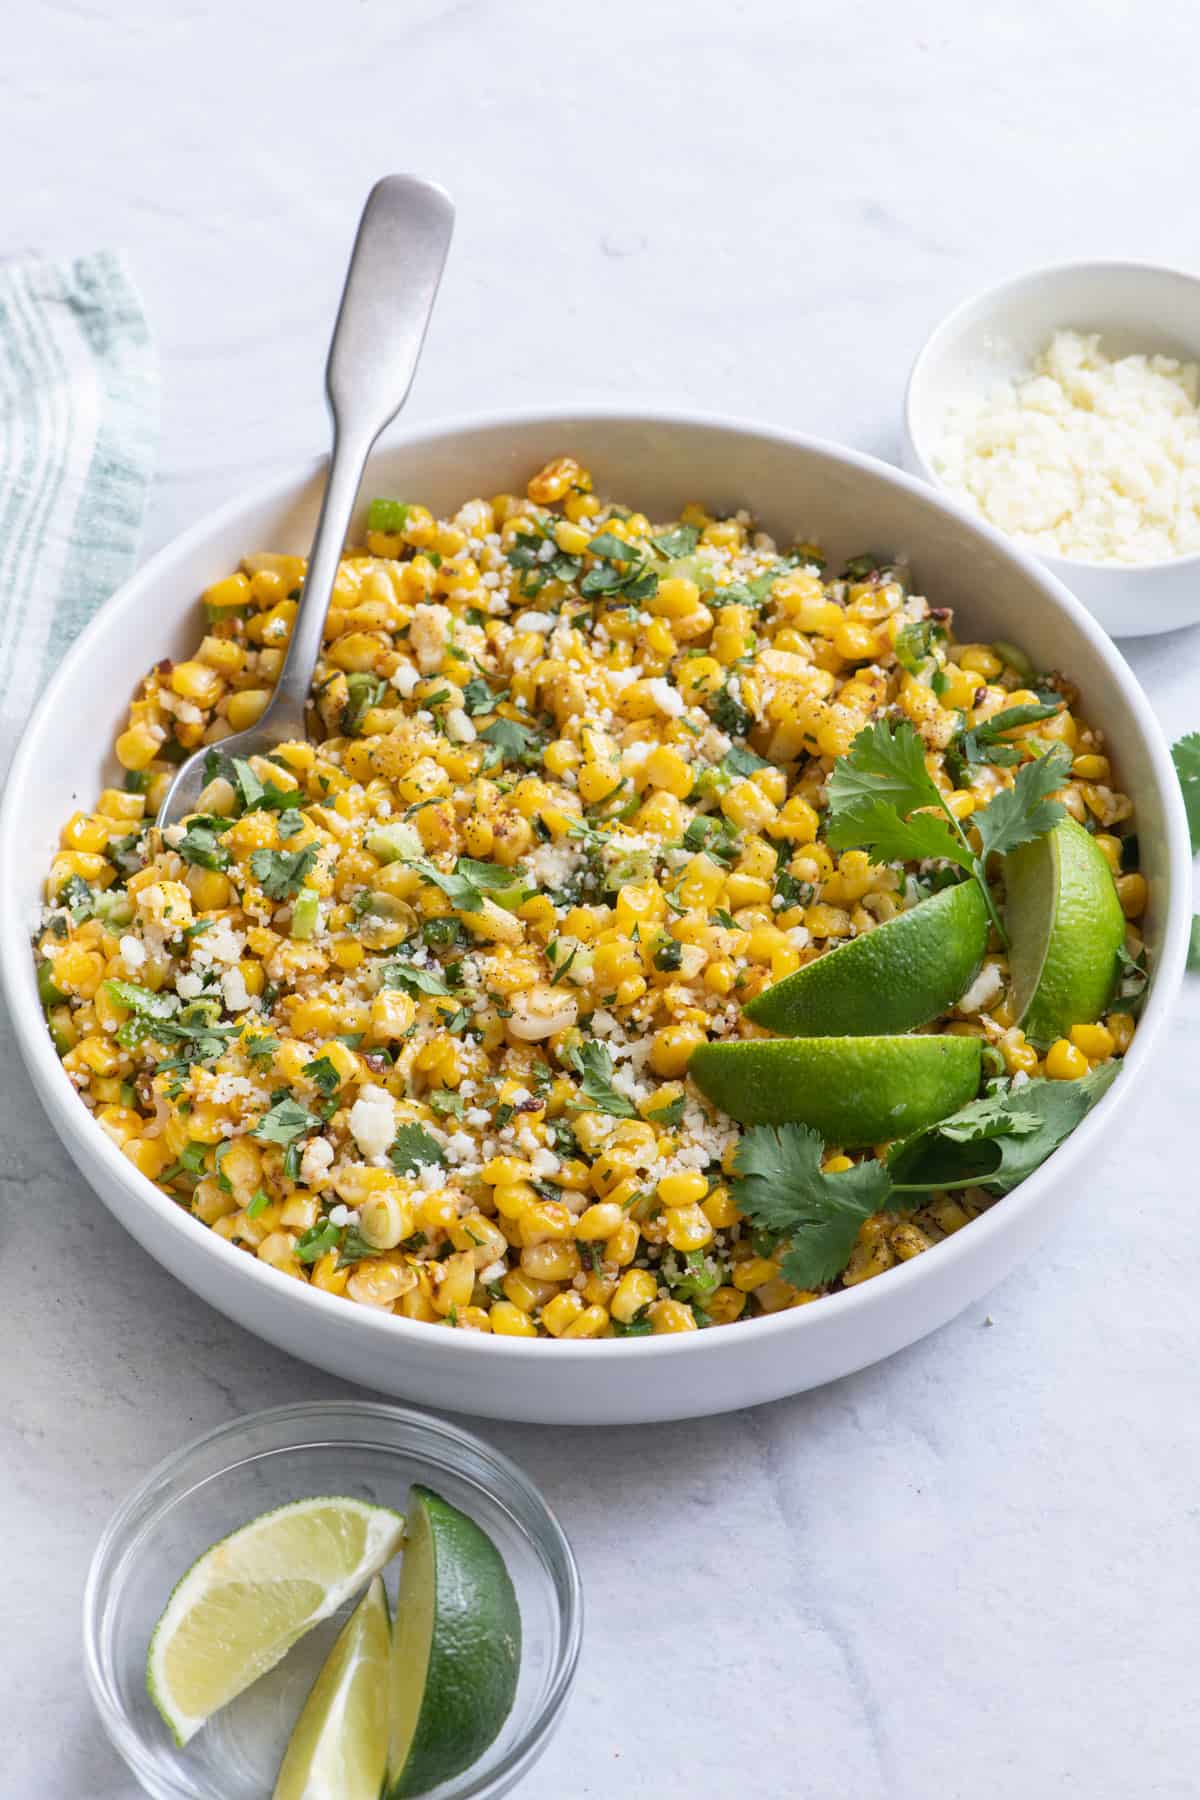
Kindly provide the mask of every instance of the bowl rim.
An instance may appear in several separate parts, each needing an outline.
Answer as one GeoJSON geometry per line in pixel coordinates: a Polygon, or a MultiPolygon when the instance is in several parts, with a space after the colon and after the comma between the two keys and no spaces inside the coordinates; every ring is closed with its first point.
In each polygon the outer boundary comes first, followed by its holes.
{"type": "MultiPolygon", "coordinates": [[[[1058,577],[1029,552],[941,490],[873,456],[779,426],[687,409],[585,401],[576,406],[509,408],[459,415],[392,433],[375,454],[471,435],[540,426],[550,435],[565,427],[617,424],[701,430],[735,441],[751,438],[764,448],[799,449],[898,488],[923,506],[948,515],[1018,571],[1088,641],[1142,732],[1164,809],[1171,898],[1160,955],[1133,1043],[1123,1062],[1122,1076],[1039,1170],[999,1203],[936,1248],[940,1273],[997,1235],[1003,1239],[1054,1184],[1069,1177],[1137,1080],[1163,1032],[1184,971],[1190,927],[1192,855],[1183,799],[1161,728],[1144,692],[1105,632],[1058,577]]],[[[32,966],[27,906],[0,906],[0,982],[21,1055],[58,1135],[81,1143],[112,1181],[214,1266],[263,1287],[281,1303],[286,1289],[299,1307],[316,1308],[349,1342],[428,1346],[430,1326],[358,1305],[295,1281],[234,1246],[191,1217],[127,1160],[82,1103],[53,1048],[35,992],[21,980],[32,966]]],[[[94,649],[143,603],[172,563],[255,508],[294,501],[326,461],[320,457],[297,465],[211,511],[159,549],[100,607],[61,662],[39,700],[37,714],[48,720],[94,649]]],[[[441,1353],[465,1372],[484,1358],[519,1370],[530,1358],[551,1357],[564,1372],[583,1363],[662,1361],[711,1353],[707,1332],[661,1333],[625,1339],[545,1340],[443,1330],[441,1353]]],[[[926,1257],[915,1257],[875,1279],[821,1298],[820,1303],[736,1323],[740,1340],[797,1339],[869,1310],[931,1278],[926,1257]]],[[[36,776],[37,730],[26,728],[13,759],[0,808],[0,868],[11,882],[21,853],[15,829],[19,796],[36,776]]]]}
{"type": "MultiPolygon", "coordinates": [[[[1063,263],[1042,265],[972,293],[957,304],[933,327],[913,359],[906,382],[902,411],[902,427],[911,459],[929,484],[959,505],[963,504],[926,455],[914,421],[917,395],[927,370],[924,366],[940,343],[972,313],[1027,287],[1068,275],[1091,274],[1098,276],[1123,271],[1165,276],[1196,289],[1197,321],[1200,328],[1200,274],[1141,259],[1077,259],[1063,263]]],[[[1159,571],[1180,570],[1200,563],[1200,550],[1173,557],[1134,562],[1105,562],[1026,547],[1021,540],[1001,532],[1005,539],[1057,572],[1067,584],[1073,571],[1085,571],[1093,577],[1134,577],[1159,571]]]]}
{"type": "MultiPolygon", "coordinates": [[[[507,1481],[540,1517],[537,1533],[519,1521],[521,1531],[535,1545],[556,1598],[561,1637],[551,1681],[530,1722],[497,1765],[473,1780],[469,1767],[453,1791],[453,1800],[481,1800],[507,1792],[540,1757],[560,1724],[576,1678],[582,1645],[584,1606],[582,1582],[575,1554],[564,1528],[539,1488],[511,1458],[475,1433],[445,1419],[399,1403],[349,1398],[291,1402],[220,1422],[161,1459],[124,1497],[107,1521],[90,1559],[83,1597],[81,1621],[86,1682],[107,1736],[135,1774],[159,1781],[162,1771],[147,1769],[141,1741],[114,1695],[102,1653],[102,1600],[123,1552],[123,1539],[141,1508],[157,1496],[158,1510],[182,1496],[169,1493],[194,1460],[223,1441],[275,1426],[294,1425],[297,1441],[271,1451],[273,1457],[303,1448],[327,1426],[344,1426],[347,1414],[367,1425],[372,1421],[397,1423],[443,1447],[447,1461],[457,1461],[466,1450],[507,1481]]],[[[218,1481],[254,1453],[244,1445],[241,1454],[204,1478],[218,1481]]],[[[323,1442],[336,1441],[337,1430],[325,1430],[323,1442]]],[[[421,1453],[395,1451],[418,1461],[421,1453]]]]}

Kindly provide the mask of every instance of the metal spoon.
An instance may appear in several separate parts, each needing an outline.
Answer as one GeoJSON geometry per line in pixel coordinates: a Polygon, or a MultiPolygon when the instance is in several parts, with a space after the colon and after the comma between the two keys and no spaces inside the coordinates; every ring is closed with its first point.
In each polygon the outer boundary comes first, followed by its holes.
{"type": "MultiPolygon", "coordinates": [[[[395,175],[383,178],[372,188],[363,210],[338,311],[326,367],[326,393],[333,423],[332,453],[321,508],[287,652],[269,704],[254,725],[219,741],[221,754],[247,758],[306,735],[306,705],[323,634],[324,623],[367,458],[378,436],[403,407],[413,380],[452,235],[454,206],[441,187],[411,176],[395,175]]],[[[181,765],[159,809],[156,821],[159,830],[192,811],[205,784],[204,763],[213,745],[202,746],[181,765]]]]}

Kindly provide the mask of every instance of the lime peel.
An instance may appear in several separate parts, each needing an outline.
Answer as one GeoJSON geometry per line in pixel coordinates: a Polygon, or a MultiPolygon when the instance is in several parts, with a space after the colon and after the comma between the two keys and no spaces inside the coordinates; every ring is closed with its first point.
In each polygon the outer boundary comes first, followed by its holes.
{"type": "Polygon", "coordinates": [[[1030,1040],[1043,1045],[1068,1034],[1073,1025],[1093,1022],[1105,1009],[1117,981],[1126,925],[1110,867],[1090,834],[1069,815],[1045,836],[1010,853],[1004,863],[1014,1016],[1030,1040]]]}
{"type": "Polygon", "coordinates": [[[410,1493],[407,1542],[396,1609],[391,1676],[391,1743],[388,1760],[387,1800],[402,1800],[428,1792],[477,1761],[498,1735],[515,1699],[521,1649],[521,1621],[512,1581],[496,1546],[474,1521],[428,1489],[415,1485],[410,1493]]]}
{"type": "Polygon", "coordinates": [[[979,971],[986,948],[989,916],[983,892],[975,880],[966,880],[937,893],[857,937],[849,939],[764,990],[746,1005],[744,1014],[754,1022],[785,1036],[823,1036],[834,1030],[844,1037],[904,1032],[932,1021],[965,993],[979,971]]]}
{"type": "Polygon", "coordinates": [[[905,1037],[864,1036],[761,1039],[702,1044],[693,1052],[688,1071],[698,1087],[728,1115],[744,1125],[802,1123],[819,1133],[826,1143],[854,1148],[905,1137],[957,1110],[977,1094],[982,1070],[980,1039],[967,1035],[921,1035],[905,1037]]]}

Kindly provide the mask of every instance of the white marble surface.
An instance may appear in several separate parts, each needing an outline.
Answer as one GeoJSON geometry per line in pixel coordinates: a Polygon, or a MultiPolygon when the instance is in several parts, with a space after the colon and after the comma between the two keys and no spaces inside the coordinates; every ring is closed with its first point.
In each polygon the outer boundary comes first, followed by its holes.
{"type": "MultiPolygon", "coordinates": [[[[129,247],[160,339],[164,366],[163,462],[148,532],[151,549],[211,505],[323,443],[319,369],[355,212],[373,176],[399,166],[438,175],[459,200],[459,236],[410,412],[428,418],[479,404],[649,394],[800,426],[891,457],[905,366],[935,318],[974,287],[1045,260],[1106,253],[1183,263],[1195,257],[1185,192],[1196,141],[1185,79],[1200,43],[1194,10],[1167,0],[1028,0],[979,9],[948,0],[815,4],[500,0],[9,0],[0,68],[0,253],[129,247]]],[[[1196,1794],[1200,1424],[1196,1404],[1194,1076],[1200,992],[1192,988],[1129,1129],[1041,1260],[931,1340],[829,1390],[737,1417],[639,1432],[483,1427],[540,1480],[575,1538],[590,1612],[581,1679],[565,1729],[523,1791],[532,1800],[756,1794],[826,1800],[1003,1800],[1013,1793],[1164,1800],[1196,1794]]],[[[130,1800],[133,1785],[100,1736],[81,1682],[77,1615],[86,1562],[106,1514],[149,1464],[201,1428],[262,1405],[340,1388],[227,1325],[151,1264],[80,1185],[7,1048],[3,1068],[0,1522],[7,1550],[0,1616],[0,1790],[7,1800],[130,1800]]],[[[1200,724],[1200,633],[1135,645],[1130,655],[1171,733],[1200,724]]]]}

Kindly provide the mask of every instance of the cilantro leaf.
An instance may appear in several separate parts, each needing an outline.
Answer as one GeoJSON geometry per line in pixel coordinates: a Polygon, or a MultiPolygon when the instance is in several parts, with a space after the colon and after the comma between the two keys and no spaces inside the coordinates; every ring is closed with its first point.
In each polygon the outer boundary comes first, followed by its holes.
{"type": "Polygon", "coordinates": [[[614,1068],[611,1053],[601,1041],[591,1039],[574,1046],[568,1052],[567,1061],[572,1070],[579,1075],[583,1101],[573,1103],[577,1110],[595,1110],[615,1117],[637,1118],[637,1110],[630,1100],[611,1087],[614,1068]]]}
{"type": "Polygon", "coordinates": [[[708,711],[715,725],[730,736],[744,737],[753,726],[753,715],[734,695],[726,682],[708,701],[708,711]]]}
{"type": "Polygon", "coordinates": [[[367,1243],[355,1226],[349,1224],[342,1232],[337,1266],[339,1270],[361,1261],[377,1257],[382,1254],[380,1249],[367,1243]]]}
{"type": "Polygon", "coordinates": [[[467,683],[462,692],[462,704],[465,711],[472,717],[493,711],[504,694],[494,694],[487,680],[477,677],[467,683]]]}
{"type": "Polygon", "coordinates": [[[858,733],[847,753],[836,760],[828,784],[829,809],[834,817],[860,801],[888,800],[903,817],[923,807],[941,808],[941,796],[926,767],[924,743],[910,721],[900,721],[893,729],[881,718],[858,733]]]}
{"type": "Polygon", "coordinates": [[[446,1155],[434,1137],[419,1124],[406,1123],[399,1126],[388,1155],[394,1167],[400,1174],[412,1174],[420,1166],[446,1166],[446,1155]]]}
{"type": "Polygon", "coordinates": [[[302,1074],[316,1085],[321,1092],[328,1097],[336,1093],[342,1084],[342,1078],[336,1066],[328,1056],[322,1056],[302,1066],[302,1074]]]}
{"type": "Polygon", "coordinates": [[[630,545],[610,531],[604,530],[591,539],[587,547],[592,555],[605,560],[634,560],[637,555],[636,547],[630,545]]]}
{"type": "Polygon", "coordinates": [[[262,803],[263,785],[247,761],[242,758],[228,756],[213,748],[206,757],[204,767],[205,783],[223,777],[234,789],[242,811],[254,810],[262,803]]]}
{"type": "Polygon", "coordinates": [[[658,554],[668,560],[684,558],[694,553],[700,538],[700,529],[694,525],[680,524],[650,540],[653,547],[658,554]]]}
{"type": "Polygon", "coordinates": [[[1183,794],[1191,838],[1193,853],[1200,853],[1200,732],[1192,732],[1179,739],[1172,747],[1172,756],[1183,794]]]}
{"type": "Polygon", "coordinates": [[[405,960],[396,958],[383,965],[381,972],[381,981],[384,988],[397,989],[414,997],[420,994],[439,996],[449,995],[450,990],[438,968],[420,968],[405,960]]]}
{"type": "Polygon", "coordinates": [[[1009,1094],[988,1094],[971,1103],[938,1124],[939,1134],[951,1142],[970,1143],[1006,1135],[1025,1136],[1040,1128],[1036,1113],[1014,1109],[1009,1103],[1009,1094]]]}
{"type": "Polygon", "coordinates": [[[996,1195],[1007,1194],[1031,1174],[1057,1149],[1116,1078],[1121,1064],[1114,1060],[1101,1065],[1077,1081],[1032,1080],[997,1096],[978,1101],[910,1138],[892,1153],[888,1169],[898,1192],[917,1192],[977,1185],[996,1195]]]}
{"type": "Polygon", "coordinates": [[[190,820],[182,839],[173,846],[179,855],[189,864],[221,872],[229,866],[230,854],[219,842],[220,833],[229,828],[230,820],[198,815],[190,820]]]}
{"type": "Polygon", "coordinates": [[[1054,790],[1063,786],[1069,775],[1071,754],[1065,745],[1057,745],[1050,752],[1021,766],[1012,788],[999,791],[986,807],[972,816],[971,823],[979,830],[981,841],[980,859],[985,863],[991,853],[1003,854],[1037,838],[1052,829],[1065,814],[1063,802],[1047,798],[1054,790]]]}
{"type": "Polygon", "coordinates": [[[517,763],[527,767],[535,766],[539,762],[545,739],[537,731],[512,719],[498,718],[478,736],[486,746],[483,765],[484,772],[503,763],[517,763]]]}
{"type": "Polygon", "coordinates": [[[277,1101],[256,1124],[250,1135],[258,1141],[288,1146],[301,1136],[319,1128],[322,1121],[290,1096],[277,1101]]]}
{"type": "Polygon", "coordinates": [[[504,891],[518,884],[520,877],[516,869],[478,860],[461,855],[456,862],[456,872],[482,891],[504,891]]]}
{"type": "Polygon", "coordinates": [[[674,1129],[683,1123],[686,1100],[684,1095],[680,1094],[662,1106],[654,1109],[646,1114],[647,1120],[656,1123],[665,1129],[674,1129]]]}
{"type": "Polygon", "coordinates": [[[828,845],[835,849],[866,848],[874,862],[901,862],[930,859],[949,860],[974,873],[974,858],[953,833],[944,817],[928,812],[915,812],[909,820],[902,819],[886,798],[860,799],[832,816],[825,834],[828,845]]]}
{"type": "Polygon", "coordinates": [[[262,849],[252,851],[250,859],[251,872],[270,899],[283,900],[294,896],[317,861],[318,852],[315,845],[311,845],[292,853],[262,849]]]}
{"type": "Polygon", "coordinates": [[[759,770],[774,767],[770,761],[757,755],[746,747],[734,744],[726,754],[720,766],[731,774],[740,777],[749,776],[759,770]]]}
{"type": "Polygon", "coordinates": [[[757,1227],[790,1244],[781,1266],[784,1278],[801,1289],[820,1288],[836,1278],[845,1268],[864,1220],[888,1204],[891,1186],[887,1169],[878,1161],[864,1161],[843,1172],[830,1175],[821,1170],[823,1142],[816,1132],[800,1124],[755,1126],[744,1133],[734,1158],[733,1198],[740,1211],[757,1227]]]}
{"type": "MultiPolygon", "coordinates": [[[[1039,702],[1024,703],[1001,711],[972,728],[969,734],[979,748],[993,746],[1009,732],[1059,715],[1064,707],[1060,700],[1053,703],[1039,702]]],[[[985,757],[973,757],[968,760],[989,760],[985,757]]]]}
{"type": "Polygon", "coordinates": [[[1187,967],[1189,971],[1195,972],[1200,971],[1200,914],[1193,915],[1187,958],[1187,967]]]}
{"type": "Polygon", "coordinates": [[[422,857],[402,858],[425,879],[438,887],[455,906],[467,911],[477,912],[482,908],[483,894],[466,877],[455,872],[444,872],[428,859],[422,857]]]}
{"type": "Polygon", "coordinates": [[[609,530],[602,530],[589,542],[588,551],[598,560],[587,570],[579,584],[580,593],[586,597],[615,596],[631,601],[651,597],[658,589],[659,573],[646,565],[643,545],[626,543],[609,530]]]}

